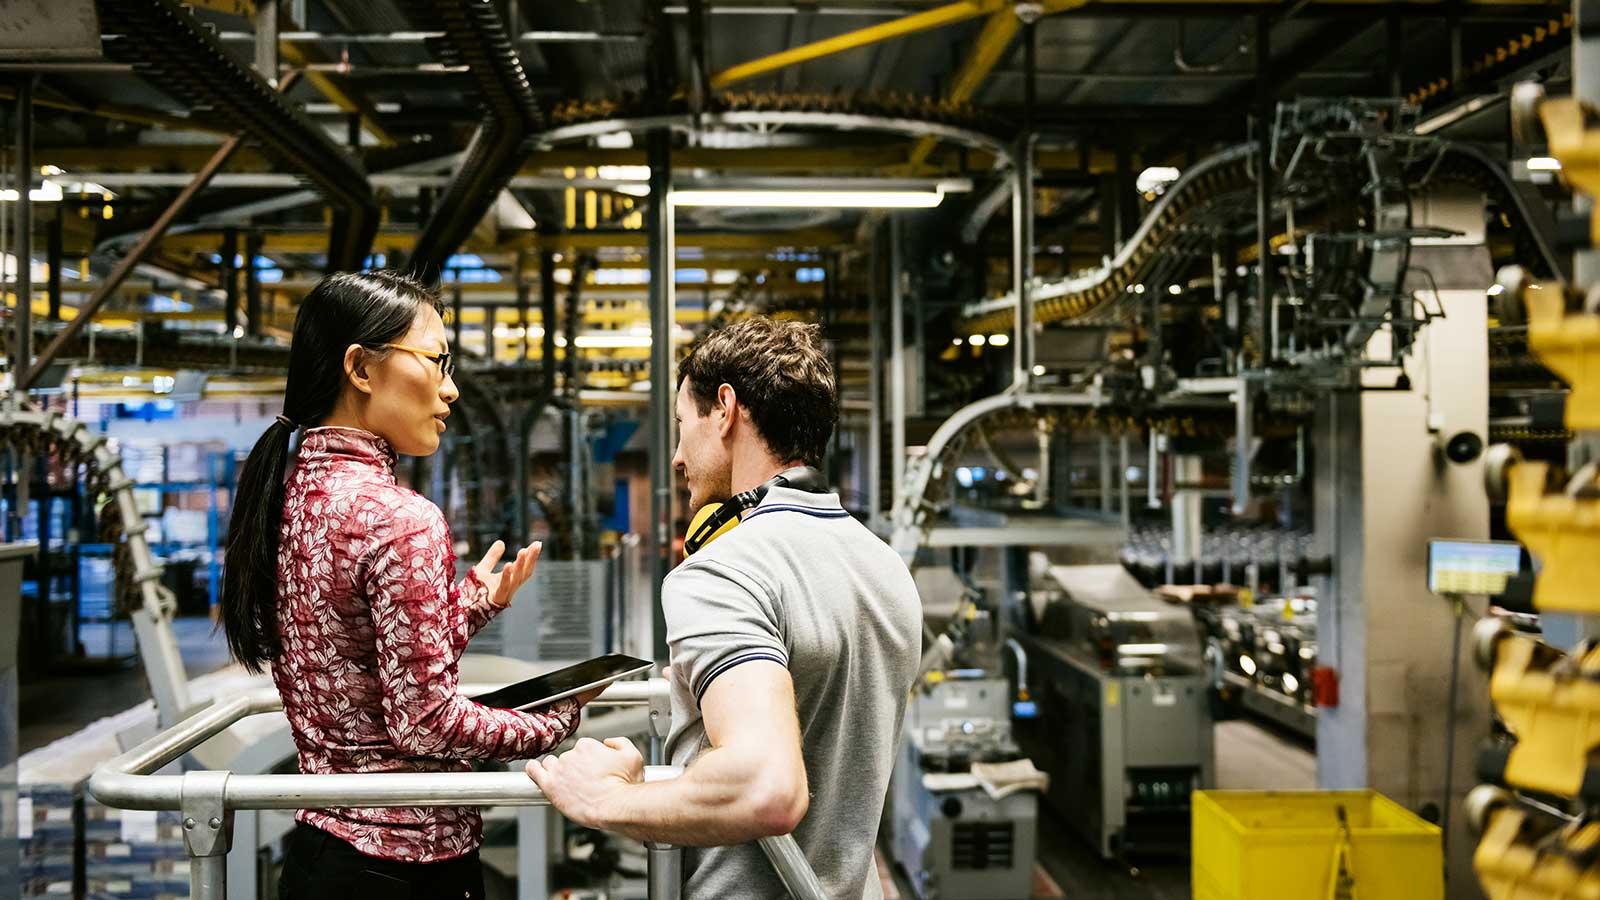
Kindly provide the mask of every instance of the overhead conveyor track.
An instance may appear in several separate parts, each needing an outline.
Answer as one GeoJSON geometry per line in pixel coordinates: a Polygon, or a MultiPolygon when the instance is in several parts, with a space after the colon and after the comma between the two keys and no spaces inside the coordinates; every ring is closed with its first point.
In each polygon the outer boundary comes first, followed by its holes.
{"type": "Polygon", "coordinates": [[[206,111],[196,117],[220,119],[281,168],[301,175],[334,207],[326,261],[330,272],[362,267],[379,224],[379,210],[362,164],[333,141],[259,75],[240,64],[202,24],[174,0],[98,0],[103,29],[121,36],[105,43],[108,57],[133,65],[135,70],[191,109],[206,111]]]}
{"type": "MultiPolygon", "coordinates": [[[[1136,285],[1161,285],[1180,270],[1185,258],[1198,253],[1209,232],[1237,226],[1252,213],[1235,201],[1248,198],[1254,191],[1255,144],[1243,144],[1222,151],[1197,163],[1164,193],[1134,234],[1106,266],[1070,278],[1035,285],[1032,294],[1038,323],[1111,324],[1131,322],[1141,306],[1128,293],[1136,285]]],[[[1489,202],[1507,213],[1519,256],[1542,272],[1555,272],[1559,264],[1548,237],[1533,224],[1533,214],[1504,167],[1475,147],[1450,143],[1423,163],[1431,169],[1415,172],[1420,186],[1461,185],[1483,191],[1489,202]]],[[[1015,299],[1008,295],[967,305],[961,327],[969,333],[1005,332],[1013,328],[1015,299]]]]}
{"type": "Polygon", "coordinates": [[[411,274],[430,282],[438,279],[443,264],[466,239],[519,170],[523,160],[522,148],[527,137],[542,126],[542,116],[515,46],[493,3],[410,0],[403,5],[416,27],[443,31],[443,36],[429,41],[442,63],[467,66],[487,110],[442,197],[419,237],[407,267],[411,274]]]}

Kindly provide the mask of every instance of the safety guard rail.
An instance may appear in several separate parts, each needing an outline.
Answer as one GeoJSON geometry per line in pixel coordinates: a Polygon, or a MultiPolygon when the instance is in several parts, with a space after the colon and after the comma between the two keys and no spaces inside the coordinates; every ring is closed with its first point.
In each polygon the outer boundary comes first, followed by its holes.
{"type": "MultiPolygon", "coordinates": [[[[549,803],[537,786],[522,772],[399,773],[309,775],[293,774],[235,774],[228,771],[199,770],[177,775],[152,775],[247,716],[282,710],[277,691],[264,688],[207,707],[99,767],[90,778],[89,790],[100,803],[113,808],[181,811],[185,844],[190,860],[191,897],[195,900],[223,900],[226,896],[226,855],[231,845],[232,813],[236,810],[362,807],[531,806],[549,803]]],[[[792,896],[801,900],[826,900],[820,883],[791,835],[761,839],[759,843],[792,896]]],[[[676,900],[682,893],[682,860],[680,847],[652,844],[648,845],[648,887],[651,900],[676,900]]],[[[665,706],[667,683],[659,678],[644,682],[618,682],[590,703],[590,707],[650,705],[654,718],[665,706]]],[[[677,766],[646,766],[645,781],[669,780],[682,773],[677,766]]]]}

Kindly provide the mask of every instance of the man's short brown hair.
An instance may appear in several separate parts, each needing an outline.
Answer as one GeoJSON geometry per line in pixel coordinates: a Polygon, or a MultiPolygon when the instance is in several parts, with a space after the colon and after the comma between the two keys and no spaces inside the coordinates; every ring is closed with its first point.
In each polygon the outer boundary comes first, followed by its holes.
{"type": "Polygon", "coordinates": [[[769,449],[781,462],[798,461],[811,466],[820,466],[839,415],[835,377],[817,325],[754,316],[706,333],[694,344],[679,370],[680,378],[689,382],[691,395],[701,416],[710,412],[722,384],[730,385],[769,449]]]}

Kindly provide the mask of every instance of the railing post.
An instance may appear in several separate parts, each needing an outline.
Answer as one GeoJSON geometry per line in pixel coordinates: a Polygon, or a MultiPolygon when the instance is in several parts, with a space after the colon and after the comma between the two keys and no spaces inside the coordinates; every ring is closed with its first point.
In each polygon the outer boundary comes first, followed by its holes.
{"type": "Polygon", "coordinates": [[[233,813],[225,809],[225,791],[230,772],[224,771],[190,771],[183,776],[180,800],[185,846],[190,858],[192,900],[225,900],[227,893],[227,856],[231,843],[233,813]]]}
{"type": "Polygon", "coordinates": [[[672,845],[647,842],[647,867],[648,895],[651,900],[680,900],[683,881],[683,865],[682,848],[672,845]]]}

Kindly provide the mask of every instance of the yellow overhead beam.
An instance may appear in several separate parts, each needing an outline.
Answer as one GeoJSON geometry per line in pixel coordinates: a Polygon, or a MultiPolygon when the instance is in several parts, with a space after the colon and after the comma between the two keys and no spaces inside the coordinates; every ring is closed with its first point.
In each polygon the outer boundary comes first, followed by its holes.
{"type": "MultiPolygon", "coordinates": [[[[677,241],[679,248],[754,250],[835,246],[853,240],[849,233],[826,227],[777,232],[734,232],[678,233],[677,241]]],[[[502,233],[501,243],[490,245],[468,240],[462,251],[512,251],[518,249],[585,250],[645,248],[649,238],[645,231],[607,232],[579,232],[552,234],[527,231],[502,233]]],[[[326,251],[326,234],[320,230],[282,233],[267,232],[262,235],[264,253],[321,253],[326,251]]],[[[163,251],[183,256],[217,253],[223,236],[220,230],[198,230],[166,236],[160,245],[163,251]]],[[[374,252],[407,251],[416,245],[415,231],[381,232],[374,241],[374,252]]],[[[685,260],[679,266],[703,267],[698,262],[685,260]]],[[[726,268],[709,259],[705,265],[726,268]]]]}
{"type": "Polygon", "coordinates": [[[891,39],[957,23],[1001,10],[1009,11],[1012,7],[1008,0],[963,0],[782,51],[778,53],[736,65],[712,76],[710,83],[712,89],[720,90],[738,82],[770,73],[791,66],[891,39]]]}

